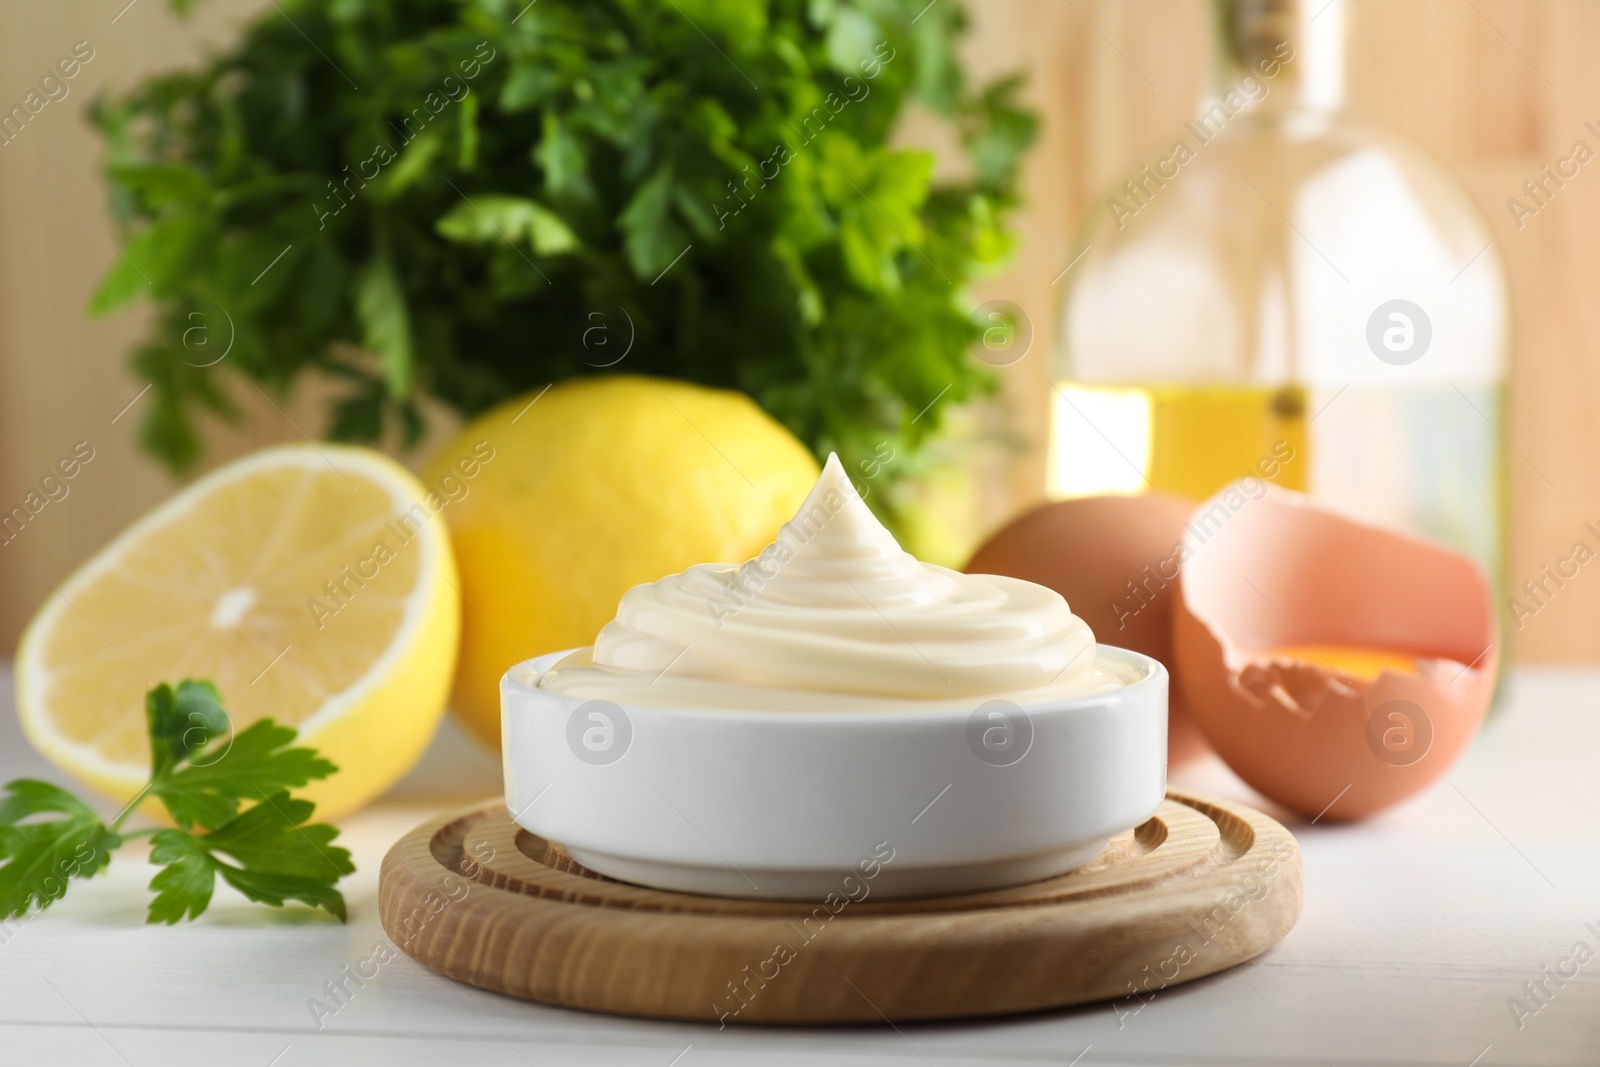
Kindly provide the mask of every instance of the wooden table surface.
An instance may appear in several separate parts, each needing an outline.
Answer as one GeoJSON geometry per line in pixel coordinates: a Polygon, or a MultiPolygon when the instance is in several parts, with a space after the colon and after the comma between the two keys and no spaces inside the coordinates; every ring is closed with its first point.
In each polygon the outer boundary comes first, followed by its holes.
{"type": "MultiPolygon", "coordinates": [[[[167,929],[142,923],[150,871],[137,844],[116,857],[109,875],[74,887],[67,900],[44,915],[0,925],[0,1063],[81,1065],[285,1067],[319,1064],[627,1065],[677,1067],[717,1064],[915,1064],[1327,1065],[1357,1063],[1453,1065],[1600,1065],[1600,813],[1593,782],[1600,737],[1600,670],[1539,668],[1517,673],[1508,704],[1447,782],[1400,810],[1355,827],[1291,824],[1305,853],[1304,917],[1280,945],[1249,965],[1139,1000],[982,1023],[818,1029],[754,1029],[620,1019],[532,1005],[448,982],[401,955],[384,964],[331,1015],[316,1019],[310,1005],[334,982],[390,944],[377,923],[375,876],[388,844],[434,812],[469,805],[497,775],[497,764],[448,730],[425,763],[387,801],[345,823],[344,835],[360,871],[344,884],[351,920],[346,926],[305,910],[257,908],[221,887],[209,912],[195,923],[167,929]],[[1588,945],[1575,977],[1551,980],[1541,972],[1572,958],[1579,941],[1588,945]],[[1551,992],[1529,1001],[1524,983],[1542,983],[1551,992]],[[478,795],[448,789],[455,780],[479,787],[478,795]],[[1513,1017],[1511,997],[1537,1010],[1513,1017]]],[[[21,739],[10,707],[10,677],[0,671],[0,778],[28,775],[62,780],[21,739]]],[[[1250,800],[1250,792],[1216,762],[1176,775],[1181,786],[1250,800]]]]}

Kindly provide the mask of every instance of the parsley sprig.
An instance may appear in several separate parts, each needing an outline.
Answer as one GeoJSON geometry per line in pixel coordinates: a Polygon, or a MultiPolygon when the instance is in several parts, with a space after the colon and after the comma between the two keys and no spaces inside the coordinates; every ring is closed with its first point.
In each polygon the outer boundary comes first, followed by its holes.
{"type": "Polygon", "coordinates": [[[311,749],[291,747],[297,732],[267,719],[234,733],[217,689],[208,681],[185,680],[175,687],[164,683],[147,693],[145,709],[152,767],[148,783],[108,825],[72,793],[46,782],[24,778],[7,783],[0,809],[0,916],[16,918],[63,898],[72,879],[92,876],[108,866],[112,852],[127,840],[151,837],[151,862],[161,867],[148,886],[157,893],[148,906],[147,922],[172,924],[201,915],[210,903],[218,876],[252,901],[278,906],[293,899],[346,919],[345,901],[334,884],[355,870],[348,851],[332,844],[339,831],[329,825],[307,825],[315,805],[290,795],[289,789],[333,774],[338,768],[311,749]],[[121,829],[138,804],[152,795],[163,804],[177,828],[121,829]],[[24,822],[41,814],[57,817],[24,822]]]}

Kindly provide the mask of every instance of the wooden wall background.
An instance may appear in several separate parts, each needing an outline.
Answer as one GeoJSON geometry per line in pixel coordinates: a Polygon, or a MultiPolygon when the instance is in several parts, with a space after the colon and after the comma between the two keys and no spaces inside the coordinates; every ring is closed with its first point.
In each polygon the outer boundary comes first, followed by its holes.
{"type": "MultiPolygon", "coordinates": [[[[1505,436],[1556,484],[1554,489],[1511,453],[1511,577],[1516,585],[1565,554],[1600,509],[1600,285],[1600,169],[1587,168],[1519,232],[1504,201],[1581,137],[1600,148],[1582,124],[1600,115],[1600,0],[1350,0],[1348,93],[1356,117],[1406,134],[1447,160],[1477,197],[1509,264],[1515,304],[1514,374],[1505,436]]],[[[194,22],[178,23],[162,0],[89,0],[51,4],[0,0],[0,103],[8,110],[73,43],[86,39],[96,50],[65,101],[50,104],[15,142],[0,148],[0,511],[8,510],[78,441],[89,441],[96,458],[12,543],[0,545],[0,654],[11,648],[23,624],[54,583],[170,490],[173,482],[133,444],[141,384],[128,374],[123,356],[146,325],[139,311],[90,322],[82,312],[94,283],[118,252],[97,171],[99,148],[83,117],[83,106],[102,86],[122,87],[148,72],[188,63],[264,4],[258,0],[207,0],[194,22]]],[[[1006,372],[1007,427],[1025,443],[988,490],[989,519],[996,523],[1041,495],[1055,277],[1067,261],[1076,220],[1124,163],[1187,119],[1209,76],[1208,22],[1204,0],[983,0],[969,3],[976,28],[969,58],[980,74],[1026,67],[1045,128],[1028,176],[1026,241],[1015,268],[982,294],[1010,298],[1031,314],[1037,333],[1032,352],[1006,372]]],[[[1513,638],[1517,654],[1530,659],[1600,658],[1600,573],[1584,571],[1513,638]]],[[[281,414],[258,399],[240,398],[253,417],[246,430],[217,432],[211,462],[321,425],[315,398],[302,395],[281,414]]]]}

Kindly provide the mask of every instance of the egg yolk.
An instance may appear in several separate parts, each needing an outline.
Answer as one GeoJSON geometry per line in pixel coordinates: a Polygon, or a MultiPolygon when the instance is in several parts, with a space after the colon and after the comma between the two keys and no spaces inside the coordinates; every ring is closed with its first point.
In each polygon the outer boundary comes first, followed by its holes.
{"type": "Polygon", "coordinates": [[[1348,678],[1370,681],[1374,680],[1385,670],[1409,673],[1415,673],[1417,656],[1390,650],[1330,644],[1288,645],[1276,647],[1261,654],[1263,660],[1291,659],[1317,666],[1329,667],[1348,678]]]}

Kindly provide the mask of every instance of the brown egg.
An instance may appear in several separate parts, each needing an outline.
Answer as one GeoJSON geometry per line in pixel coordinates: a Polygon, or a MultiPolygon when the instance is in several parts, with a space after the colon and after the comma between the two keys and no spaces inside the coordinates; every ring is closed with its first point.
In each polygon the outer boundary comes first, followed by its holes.
{"type": "Polygon", "coordinates": [[[1229,486],[1199,506],[1188,523],[1180,595],[1174,613],[1174,641],[1179,677],[1191,711],[1210,743],[1235,772],[1263,795],[1312,819],[1351,820],[1368,816],[1419,792],[1445,774],[1475,735],[1493,694],[1498,657],[1492,593],[1484,572],[1472,559],[1443,545],[1360,522],[1313,504],[1308,497],[1247,480],[1229,486]]]}
{"type": "MultiPolygon", "coordinates": [[[[1091,628],[1098,642],[1135,650],[1159,660],[1173,672],[1171,614],[1177,595],[1178,558],[1185,522],[1195,507],[1192,500],[1154,491],[1143,495],[1088,497],[1041,506],[1013,521],[981,546],[965,568],[968,573],[990,573],[1029,580],[1057,591],[1091,628]]],[[[1170,688],[1168,752],[1170,765],[1174,766],[1207,752],[1203,737],[1187,713],[1175,678],[1170,688]]]]}

